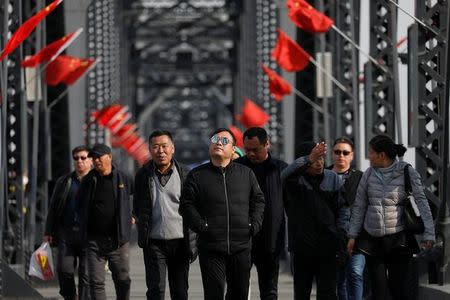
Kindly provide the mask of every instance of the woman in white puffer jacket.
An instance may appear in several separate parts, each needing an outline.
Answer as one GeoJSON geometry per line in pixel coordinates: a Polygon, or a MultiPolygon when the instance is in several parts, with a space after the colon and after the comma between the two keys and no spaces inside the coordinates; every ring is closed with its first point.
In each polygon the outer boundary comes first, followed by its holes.
{"type": "MultiPolygon", "coordinates": [[[[366,255],[366,265],[368,269],[372,290],[373,299],[386,299],[389,293],[393,299],[410,299],[410,289],[408,285],[412,254],[418,249],[413,235],[405,231],[403,219],[404,205],[407,198],[404,185],[404,168],[408,163],[397,160],[397,156],[401,158],[407,149],[402,145],[395,144],[389,136],[379,135],[371,139],[369,143],[369,158],[371,165],[365,172],[359,183],[355,202],[352,211],[350,223],[348,249],[350,256],[355,246],[366,255]]],[[[413,194],[425,226],[425,230],[422,237],[422,247],[431,248],[435,240],[435,230],[433,220],[420,177],[416,170],[410,166],[409,171],[413,194]]]]}

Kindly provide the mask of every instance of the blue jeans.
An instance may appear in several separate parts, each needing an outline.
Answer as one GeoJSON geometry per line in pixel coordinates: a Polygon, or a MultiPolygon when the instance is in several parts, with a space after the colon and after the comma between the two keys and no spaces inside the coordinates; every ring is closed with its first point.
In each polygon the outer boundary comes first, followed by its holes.
{"type": "Polygon", "coordinates": [[[359,300],[363,299],[363,276],[365,264],[365,258],[363,254],[353,254],[350,259],[344,267],[338,270],[337,278],[338,300],[359,300]]]}

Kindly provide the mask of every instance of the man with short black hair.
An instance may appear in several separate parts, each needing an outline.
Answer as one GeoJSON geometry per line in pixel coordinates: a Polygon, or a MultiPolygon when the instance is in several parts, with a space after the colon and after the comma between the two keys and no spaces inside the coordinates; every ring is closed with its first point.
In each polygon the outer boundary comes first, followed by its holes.
{"type": "Polygon", "coordinates": [[[194,236],[190,233],[179,212],[179,203],[184,181],[187,173],[186,167],[178,163],[173,157],[175,150],[171,132],[163,130],[156,130],[149,135],[149,148],[152,158],[148,163],[138,170],[135,177],[134,214],[137,220],[138,232],[138,245],[143,249],[146,274],[147,293],[147,300],[163,300],[165,296],[166,272],[167,271],[171,298],[181,300],[188,298],[188,281],[189,263],[195,259],[196,255],[194,236]]]}
{"type": "Polygon", "coordinates": [[[255,174],[260,187],[264,194],[265,201],[264,218],[261,231],[253,237],[252,244],[252,263],[257,267],[258,280],[261,299],[278,299],[278,287],[279,265],[280,254],[284,247],[285,231],[285,221],[281,177],[281,171],[288,165],[283,161],[272,157],[269,152],[270,144],[268,135],[264,128],[258,127],[253,127],[246,130],[243,135],[244,143],[244,147],[246,155],[234,161],[240,163],[250,168],[255,174]]]}
{"type": "Polygon", "coordinates": [[[92,159],[88,157],[89,148],[85,146],[77,146],[72,151],[72,155],[74,167],[74,171],[60,177],[56,182],[50,202],[50,206],[46,221],[44,240],[52,245],[58,245],[57,260],[57,271],[60,288],[60,293],[65,300],[85,299],[89,299],[88,278],[87,270],[86,251],[84,245],[84,241],[80,235],[80,204],[75,197],[82,179],[92,168],[92,159]],[[78,260],[78,295],[77,295],[74,275],[78,260]]]}
{"type": "Polygon", "coordinates": [[[132,182],[126,174],[116,168],[112,163],[112,156],[111,149],[103,144],[95,144],[88,156],[93,158],[95,169],[85,176],[80,186],[78,197],[82,200],[83,222],[83,234],[87,240],[87,251],[90,288],[92,300],[106,300],[105,285],[105,266],[107,261],[114,281],[117,299],[128,300],[130,295],[129,256],[129,244],[132,219],[130,197],[133,191],[132,182]]]}
{"type": "Polygon", "coordinates": [[[209,150],[210,161],[192,170],[188,175],[182,193],[180,207],[180,212],[192,230],[198,233],[199,258],[205,299],[223,299],[225,291],[225,281],[227,285],[227,292],[226,299],[241,300],[247,299],[248,293],[251,262],[250,252],[251,248],[251,237],[260,231],[262,223],[264,207],[264,197],[253,172],[249,168],[231,161],[235,146],[235,137],[229,129],[219,128],[211,134],[209,150]]]}

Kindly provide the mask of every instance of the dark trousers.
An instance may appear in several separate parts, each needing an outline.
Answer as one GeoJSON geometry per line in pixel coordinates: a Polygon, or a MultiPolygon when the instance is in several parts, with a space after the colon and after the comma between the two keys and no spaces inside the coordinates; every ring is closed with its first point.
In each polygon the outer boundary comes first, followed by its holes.
{"type": "Polygon", "coordinates": [[[222,254],[213,252],[203,251],[199,251],[199,259],[203,285],[205,300],[212,300],[223,299],[225,288],[225,281],[227,285],[227,291],[225,299],[230,300],[247,300],[248,296],[250,273],[251,266],[250,249],[247,249],[231,255],[222,254]]]}
{"type": "Polygon", "coordinates": [[[60,288],[60,295],[66,300],[71,300],[76,299],[77,293],[74,275],[76,267],[78,267],[78,294],[80,300],[85,300],[90,299],[89,292],[86,249],[84,243],[81,241],[80,234],[71,230],[67,230],[61,229],[58,235],[57,272],[60,288]]]}
{"type": "Polygon", "coordinates": [[[131,280],[129,276],[129,243],[126,243],[117,248],[111,239],[98,239],[94,240],[89,240],[87,250],[88,264],[90,291],[92,300],[106,300],[105,285],[105,266],[107,261],[115,286],[117,300],[129,300],[130,296],[130,288],[131,280]]]}
{"type": "Polygon", "coordinates": [[[336,259],[335,255],[325,256],[312,256],[295,253],[293,256],[294,282],[294,295],[296,300],[303,300],[310,299],[310,296],[312,287],[313,279],[315,279],[317,284],[317,300],[337,300],[336,285],[336,275],[337,271],[336,266],[336,259]]]}
{"type": "Polygon", "coordinates": [[[279,265],[279,255],[275,255],[271,253],[265,253],[258,247],[253,246],[252,251],[252,262],[255,266],[257,270],[258,278],[258,282],[260,294],[260,299],[267,300],[278,299],[278,287],[279,265]]]}
{"type": "Polygon", "coordinates": [[[171,299],[176,300],[184,300],[188,299],[188,286],[189,258],[184,241],[183,239],[167,240],[158,240],[152,239],[149,246],[143,249],[145,268],[146,269],[147,299],[152,300],[165,300],[166,270],[168,274],[168,279],[171,299]]]}
{"type": "Polygon", "coordinates": [[[410,282],[412,270],[412,259],[410,254],[390,253],[384,256],[366,256],[366,263],[368,270],[371,285],[372,299],[376,300],[387,299],[389,294],[391,295],[392,299],[399,300],[408,299],[412,299],[412,295],[408,292],[414,288],[410,286],[410,282]]]}

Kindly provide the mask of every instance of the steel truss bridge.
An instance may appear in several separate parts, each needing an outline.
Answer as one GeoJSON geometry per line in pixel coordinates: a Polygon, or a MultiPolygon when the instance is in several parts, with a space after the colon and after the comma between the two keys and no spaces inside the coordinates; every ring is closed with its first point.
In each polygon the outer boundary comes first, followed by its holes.
{"type": "MultiPolygon", "coordinates": [[[[270,58],[270,52],[276,42],[276,29],[288,22],[284,1],[204,0],[85,0],[75,4],[67,0],[39,26],[22,45],[0,64],[0,133],[0,271],[0,297],[14,296],[13,288],[32,281],[27,275],[30,254],[40,242],[49,203],[49,193],[56,178],[70,170],[70,149],[78,143],[110,142],[110,137],[104,129],[94,124],[83,126],[91,121],[91,113],[114,102],[130,106],[141,135],[146,136],[157,127],[172,130],[176,142],[178,159],[190,163],[207,159],[207,138],[211,129],[235,124],[244,129],[234,118],[247,96],[260,105],[272,117],[266,127],[271,136],[273,153],[288,160],[293,158],[297,144],[305,140],[331,140],[343,134],[352,138],[360,152],[374,134],[384,133],[415,149],[415,165],[422,177],[435,218],[441,255],[429,272],[431,283],[448,283],[447,268],[450,258],[450,221],[447,203],[450,199],[449,148],[449,52],[450,26],[448,1],[415,0],[415,17],[423,23],[415,22],[408,28],[408,53],[397,53],[397,24],[399,11],[392,0],[359,1],[355,0],[310,0],[311,4],[334,20],[337,27],[358,44],[361,34],[369,35],[369,54],[385,67],[381,69],[368,61],[360,74],[359,53],[349,42],[333,31],[318,36],[291,28],[289,32],[310,54],[330,54],[332,58],[330,73],[348,89],[346,94],[334,86],[325,94],[316,88],[320,77],[313,65],[291,77],[284,73],[295,87],[323,108],[326,114],[321,114],[297,96],[286,97],[283,103],[274,102],[267,85],[260,63],[282,72],[270,58]],[[84,36],[77,47],[67,52],[87,57],[101,58],[99,65],[65,95],[66,87],[46,87],[42,72],[27,75],[19,63],[22,59],[69,32],[69,28],[84,27],[84,36]],[[400,129],[399,66],[402,62],[408,66],[408,133],[405,137],[400,129]],[[370,5],[370,31],[360,32],[361,5],[370,5]],[[295,110],[295,118],[290,119],[282,112],[287,109],[295,110]]],[[[2,49],[13,32],[27,19],[51,1],[39,0],[1,0],[0,5],[0,45],[2,49]]],[[[135,165],[118,149],[115,153],[121,165],[132,172],[135,165]]]]}

